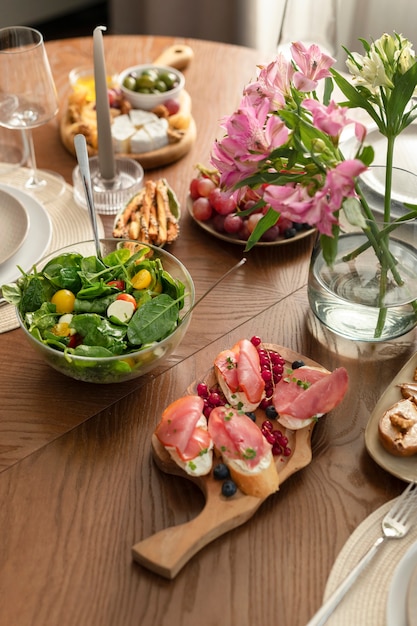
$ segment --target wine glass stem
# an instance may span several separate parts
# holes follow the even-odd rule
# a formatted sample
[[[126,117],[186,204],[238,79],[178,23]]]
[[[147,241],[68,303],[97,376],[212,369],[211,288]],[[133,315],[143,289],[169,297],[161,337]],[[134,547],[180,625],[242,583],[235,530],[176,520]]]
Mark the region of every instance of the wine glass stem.
[[[46,182],[45,180],[39,177],[39,173],[37,169],[36,159],[33,138],[32,131],[28,129],[25,129],[25,134],[28,152],[28,165],[31,171],[28,179],[24,185],[29,189],[38,189],[41,187],[45,186]]]

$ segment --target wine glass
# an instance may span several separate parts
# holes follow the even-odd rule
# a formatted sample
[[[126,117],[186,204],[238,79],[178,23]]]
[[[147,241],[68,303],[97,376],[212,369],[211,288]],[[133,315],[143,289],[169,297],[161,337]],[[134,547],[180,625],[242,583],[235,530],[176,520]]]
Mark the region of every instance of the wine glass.
[[[0,28],[0,125],[6,128],[24,131],[28,152],[29,175],[21,187],[42,202],[46,202],[54,200],[65,191],[65,181],[59,174],[37,169],[32,133],[32,129],[42,125],[54,118],[58,111],[58,98],[43,40],[42,34],[34,28],[17,26]]]

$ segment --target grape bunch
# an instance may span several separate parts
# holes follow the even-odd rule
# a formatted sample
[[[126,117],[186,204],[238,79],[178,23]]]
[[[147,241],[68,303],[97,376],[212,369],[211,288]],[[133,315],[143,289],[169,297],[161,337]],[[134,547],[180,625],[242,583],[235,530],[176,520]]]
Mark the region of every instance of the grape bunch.
[[[246,241],[249,237],[269,207],[256,208],[249,215],[241,215],[241,212],[252,209],[259,199],[255,192],[248,191],[238,206],[229,195],[220,189],[218,172],[212,170],[208,170],[200,166],[199,173],[190,181],[189,190],[192,206],[192,212],[196,220],[210,224],[215,231]],[[267,230],[262,236],[260,241],[267,242],[272,242],[283,239],[289,239],[295,237],[300,231],[311,229],[308,225],[295,223],[286,218],[280,216],[276,224]]]

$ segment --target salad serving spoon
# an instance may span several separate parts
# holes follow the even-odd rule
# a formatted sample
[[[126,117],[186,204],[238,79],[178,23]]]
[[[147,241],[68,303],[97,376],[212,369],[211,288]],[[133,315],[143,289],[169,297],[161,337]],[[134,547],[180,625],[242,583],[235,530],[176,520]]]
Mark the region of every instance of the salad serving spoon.
[[[97,222],[92,190],[91,178],[86,140],[84,134],[77,134],[74,138],[74,145],[85,194],[86,201],[93,231],[96,254],[97,258],[102,259],[100,240],[98,232]]]

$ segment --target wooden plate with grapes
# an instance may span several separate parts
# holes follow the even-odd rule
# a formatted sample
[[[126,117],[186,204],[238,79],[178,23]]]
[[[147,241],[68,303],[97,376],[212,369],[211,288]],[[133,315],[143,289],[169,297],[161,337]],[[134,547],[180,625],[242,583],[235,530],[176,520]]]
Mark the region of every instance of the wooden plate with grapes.
[[[154,572],[168,579],[173,579],[192,557],[200,550],[216,538],[241,525],[253,516],[264,500],[253,496],[246,495],[238,489],[231,497],[222,494],[222,481],[216,478],[214,470],[218,461],[214,458],[212,471],[207,476],[192,477],[187,474],[174,462],[154,434],[151,441],[152,453],[156,464],[163,472],[191,480],[201,489],[205,497],[205,505],[197,517],[183,524],[165,529],[135,544],[132,549],[133,558],[139,563]],[[280,427],[278,423],[268,418],[269,411],[265,407],[265,402],[263,408],[259,407],[255,412],[254,419],[263,432],[268,431],[276,438],[275,460],[281,484],[293,474],[308,465],[312,460],[311,439],[314,422],[302,429],[294,431]],[[277,355],[281,356],[283,368],[291,368],[293,363],[301,360],[308,366],[323,367],[318,363],[287,348],[273,344],[261,344],[260,347],[271,361],[277,361]],[[212,400],[216,402],[216,395],[220,393],[212,367],[207,373],[203,380],[193,382],[187,389],[187,393],[207,396],[204,388],[208,389],[208,398],[213,394]],[[275,370],[275,382],[278,382],[279,376]],[[279,492],[272,497],[279,498]],[[209,398],[205,406],[210,404]]]

